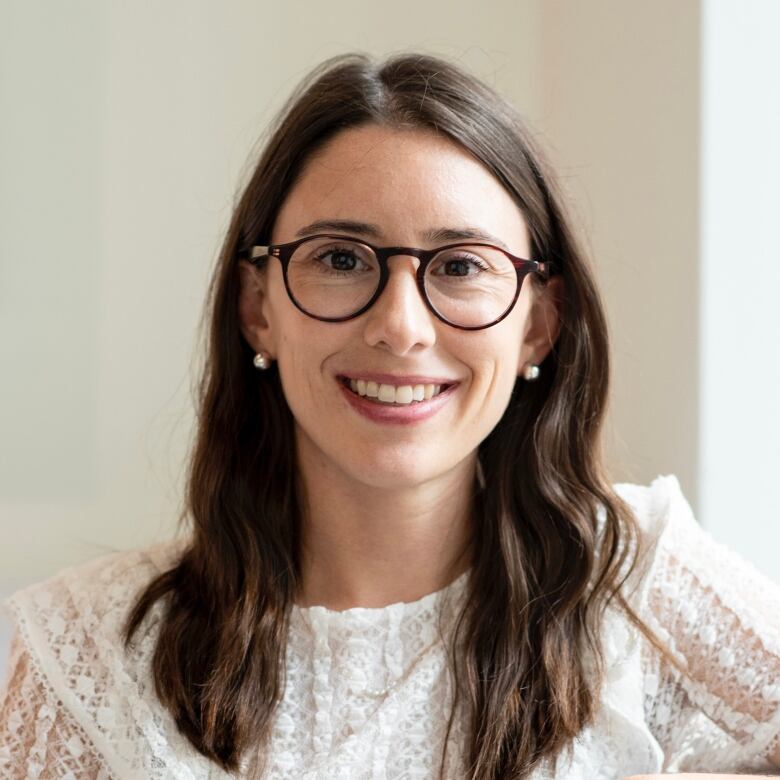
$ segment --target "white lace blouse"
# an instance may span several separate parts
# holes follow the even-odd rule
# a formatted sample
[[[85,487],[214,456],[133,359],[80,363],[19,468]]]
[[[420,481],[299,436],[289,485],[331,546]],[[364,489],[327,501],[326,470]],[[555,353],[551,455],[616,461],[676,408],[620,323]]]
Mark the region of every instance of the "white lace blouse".
[[[533,780],[623,778],[633,774],[682,771],[743,772],[772,770],[768,758],[780,743],[780,589],[734,552],[718,544],[696,522],[674,476],[658,477],[649,487],[623,484],[615,488],[633,506],[643,530],[659,540],[649,573],[636,592],[634,605],[692,673],[687,678],[672,668],[626,619],[611,610],[604,626],[608,670],[595,722],[576,738],[570,763],[560,761],[557,774],[541,766]],[[130,655],[123,652],[118,631],[131,601],[145,583],[172,560],[180,541],[136,551],[111,554],[13,594],[5,603],[16,623],[7,682],[0,699],[0,777],[5,778],[227,778],[226,774],[197,753],[177,731],[170,715],[156,702],[149,667],[160,611],[152,611]],[[466,574],[442,590],[414,602],[336,612],[322,607],[293,608],[287,655],[287,685],[276,715],[265,778],[434,778],[438,771],[452,692],[443,646],[436,642],[434,619],[438,606],[451,617],[467,582]],[[444,775],[448,778],[463,778],[463,718],[458,717],[454,727]],[[387,694],[376,693],[397,679]]]

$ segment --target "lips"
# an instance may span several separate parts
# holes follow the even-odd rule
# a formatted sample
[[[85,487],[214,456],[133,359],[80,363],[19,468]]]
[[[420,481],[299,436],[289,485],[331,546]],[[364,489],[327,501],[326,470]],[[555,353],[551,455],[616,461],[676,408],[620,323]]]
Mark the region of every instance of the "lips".
[[[460,381],[431,381],[435,377],[409,376],[400,377],[384,374],[362,374],[358,376],[341,374],[336,376],[337,384],[349,406],[360,415],[374,423],[394,426],[399,425],[404,426],[420,424],[438,414],[451,400],[459,387]],[[376,397],[368,396],[368,391],[376,389]],[[422,400],[414,400],[422,396]],[[366,393],[361,395],[361,389]]]

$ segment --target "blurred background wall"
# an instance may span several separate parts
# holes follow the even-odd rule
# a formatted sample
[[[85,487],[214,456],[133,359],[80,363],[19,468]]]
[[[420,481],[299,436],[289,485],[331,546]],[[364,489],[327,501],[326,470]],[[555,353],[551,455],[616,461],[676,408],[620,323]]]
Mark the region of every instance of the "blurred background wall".
[[[779,4],[764,1],[690,0],[497,0],[480,8],[462,0],[397,1],[390,7],[345,1],[328,4],[188,0],[115,2],[0,0],[0,492],[0,595],[109,550],[144,545],[171,535],[178,515],[184,465],[193,423],[190,388],[197,362],[196,331],[209,275],[237,192],[266,124],[302,76],[324,58],[353,49],[375,54],[417,49],[451,58],[496,87],[521,109],[559,170],[605,295],[613,343],[613,398],[607,431],[608,454],[615,481],[647,482],[660,473],[677,473],[702,525],[779,582],[780,504],[772,480],[780,466],[780,415],[774,400],[779,382],[775,181],[780,177],[780,102],[773,77],[780,63],[770,35],[780,22]]]

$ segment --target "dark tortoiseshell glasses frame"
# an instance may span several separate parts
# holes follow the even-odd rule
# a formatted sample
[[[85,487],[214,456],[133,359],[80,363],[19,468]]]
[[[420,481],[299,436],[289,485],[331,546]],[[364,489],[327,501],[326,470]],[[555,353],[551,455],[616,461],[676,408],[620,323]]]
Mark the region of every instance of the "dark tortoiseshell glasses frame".
[[[258,245],[239,252],[239,257],[258,267],[266,257],[276,257],[282,265],[285,288],[292,303],[303,313],[312,318],[326,322],[344,322],[355,318],[366,312],[376,301],[382,293],[389,278],[389,257],[404,255],[417,258],[420,262],[416,271],[416,280],[419,291],[429,310],[440,320],[450,326],[464,330],[481,330],[493,326],[507,317],[516,304],[524,278],[534,272],[545,280],[559,271],[554,263],[527,259],[516,256],[495,245],[478,241],[452,243],[429,250],[404,246],[378,247],[348,235],[334,234],[316,234],[288,243],[263,246]],[[501,316],[486,324],[475,326],[462,325],[452,322],[438,312],[428,297],[425,287],[425,270],[434,257],[444,251],[460,248],[467,248],[485,247],[501,252],[510,260],[516,271],[517,283],[513,299]],[[376,290],[367,303],[350,315],[339,317],[325,317],[314,314],[302,306],[295,298],[290,287],[288,276],[288,267],[293,253],[303,243],[322,238],[328,238],[357,244],[369,250],[376,256],[379,269],[379,278]]]

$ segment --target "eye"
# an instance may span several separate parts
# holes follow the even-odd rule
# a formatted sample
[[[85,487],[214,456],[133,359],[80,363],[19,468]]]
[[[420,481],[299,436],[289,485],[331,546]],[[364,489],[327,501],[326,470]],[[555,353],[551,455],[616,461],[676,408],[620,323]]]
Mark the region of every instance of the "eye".
[[[335,248],[317,254],[317,259],[334,270],[347,271],[354,270],[359,262],[363,262],[349,249]]]
[[[448,254],[434,260],[432,273],[439,276],[462,277],[476,276],[485,271],[489,270],[489,266],[479,257],[475,255],[461,252],[457,254]]]
[[[366,252],[359,247],[348,245],[329,245],[317,248],[312,257],[321,270],[335,273],[340,275],[364,271],[372,269],[372,265],[365,256]]]

